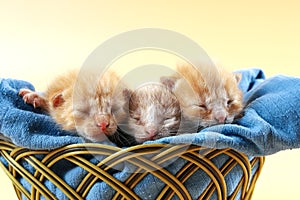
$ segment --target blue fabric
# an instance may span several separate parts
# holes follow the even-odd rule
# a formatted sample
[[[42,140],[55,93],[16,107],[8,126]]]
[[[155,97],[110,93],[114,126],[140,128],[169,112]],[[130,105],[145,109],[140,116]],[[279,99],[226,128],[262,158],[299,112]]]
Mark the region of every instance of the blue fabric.
[[[282,150],[299,147],[300,125],[300,101],[299,97],[300,87],[300,79],[286,76],[277,76],[266,80],[262,71],[257,68],[239,71],[243,76],[240,86],[244,93],[244,101],[246,106],[243,117],[239,119],[233,124],[214,126],[203,130],[199,133],[187,134],[171,137],[163,138],[156,141],[151,141],[146,143],[188,143],[215,148],[232,148],[245,153],[251,156],[271,154]],[[34,89],[30,83],[24,81],[9,79],[0,79],[0,132],[17,145],[33,149],[52,149],[74,143],[81,143],[85,140],[72,133],[61,130],[48,115],[25,104],[18,94],[19,89],[25,87]],[[64,159],[50,168],[63,180],[74,188],[78,186],[87,172],[83,169]],[[163,182],[153,175],[149,174],[133,189],[142,199],[155,199],[159,192],[164,186]],[[194,200],[200,194],[211,181],[204,171],[199,170],[184,183]],[[114,193],[113,189],[103,181],[99,180],[91,187],[86,200],[111,199]],[[242,169],[236,166],[226,177],[228,195],[232,194],[242,174]],[[130,176],[135,167],[125,161],[117,170],[111,172],[111,175],[122,182]],[[185,164],[186,160],[178,159],[166,167],[173,175]],[[67,199],[64,193],[58,189],[49,181],[45,180],[44,185],[48,188],[60,199]],[[227,156],[222,154],[211,160],[219,168],[228,160]],[[20,183],[30,192],[32,186],[23,178],[19,178]],[[21,164],[32,174],[35,169],[28,163],[22,160]],[[92,163],[97,163],[97,159],[88,156],[84,157]],[[1,162],[7,166],[7,162],[0,157]],[[40,160],[44,157],[40,155],[35,157]],[[217,199],[216,192],[211,199]],[[98,157],[100,161],[105,155]],[[252,171],[255,172],[256,166]]]
[[[18,95],[19,89],[26,88],[34,90],[34,87],[29,83],[25,81],[10,79],[0,79],[0,102],[1,106],[0,111],[0,133],[11,139],[14,144],[31,149],[53,149],[68,144],[84,142],[82,138],[78,137],[72,133],[61,130],[55,123],[50,116],[47,115],[38,109],[35,109],[30,105],[25,104],[22,98]]]

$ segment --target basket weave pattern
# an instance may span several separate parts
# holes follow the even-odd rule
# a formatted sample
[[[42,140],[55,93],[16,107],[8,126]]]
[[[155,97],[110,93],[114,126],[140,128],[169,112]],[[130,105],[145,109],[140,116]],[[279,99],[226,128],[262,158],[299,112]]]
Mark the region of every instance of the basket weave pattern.
[[[0,140],[0,150],[2,158],[7,164],[0,163],[1,166],[12,181],[19,200],[24,196],[30,199],[40,199],[42,195],[45,199],[57,199],[57,197],[43,184],[44,180],[49,180],[66,195],[68,199],[85,199],[93,184],[98,181],[104,181],[116,191],[114,195],[113,199],[141,199],[134,191],[135,186],[146,176],[151,174],[166,183],[155,199],[170,199],[175,196],[181,199],[193,199],[185,186],[185,182],[198,170],[203,170],[209,177],[211,181],[197,199],[209,199],[216,192],[218,199],[236,199],[239,193],[241,199],[251,199],[255,184],[260,173],[264,162],[264,157],[256,157],[250,160],[243,154],[231,149],[209,149],[197,146],[189,145],[171,145],[161,144],[139,145],[124,149],[107,145],[95,144],[75,144],[66,146],[52,151],[32,150],[18,147],[11,143],[6,141]],[[69,185],[60,177],[52,171],[51,167],[62,160],[66,160],[88,171],[77,188],[73,188]],[[114,169],[123,162],[127,162],[134,166],[135,171],[123,183],[110,174],[110,170]],[[228,193],[225,178],[228,173],[237,166],[241,167],[243,174],[234,190],[229,196]],[[175,175],[166,169],[166,163],[178,158],[185,159],[185,164]],[[211,160],[222,154],[229,156],[229,158],[219,169]],[[87,155],[100,156],[106,157],[97,163],[90,163],[86,158]],[[32,186],[30,191],[24,188],[19,181],[20,177],[24,178]],[[36,169],[33,173],[26,170],[23,165],[24,162],[28,163]]]

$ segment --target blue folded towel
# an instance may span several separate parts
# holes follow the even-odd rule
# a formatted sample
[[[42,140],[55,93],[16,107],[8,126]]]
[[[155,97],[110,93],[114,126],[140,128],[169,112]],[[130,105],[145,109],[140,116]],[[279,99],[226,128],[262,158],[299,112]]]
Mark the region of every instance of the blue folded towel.
[[[187,134],[146,142],[150,143],[190,143],[203,146],[218,148],[232,148],[247,154],[256,156],[272,154],[282,150],[294,148],[299,148],[300,128],[300,99],[300,79],[295,77],[291,77],[279,75],[266,80],[263,72],[259,69],[248,69],[238,71],[243,77],[240,83],[240,87],[244,94],[244,101],[246,106],[243,117],[232,124],[220,125],[207,128],[196,134]],[[61,130],[48,115],[30,105],[25,104],[22,99],[18,94],[19,89],[25,87],[34,90],[34,87],[29,83],[25,81],[9,79],[0,79],[0,101],[1,105],[0,112],[0,133],[9,138],[17,145],[32,149],[54,149],[68,144],[84,142],[84,139],[70,132]]]
[[[245,153],[251,156],[271,154],[286,149],[295,148],[299,148],[300,128],[300,79],[298,78],[283,76],[277,76],[266,80],[262,71],[258,69],[248,69],[239,71],[243,76],[240,86],[244,93],[244,99],[246,106],[243,117],[239,119],[233,124],[220,125],[207,128],[198,133],[175,136],[147,142],[148,143],[189,143],[208,147],[219,148],[232,148]],[[68,144],[85,142],[82,138],[72,133],[60,129],[49,116],[37,109],[33,109],[31,105],[26,105],[18,94],[19,89],[25,87],[34,89],[30,83],[24,81],[8,79],[0,79],[0,101],[1,105],[0,112],[0,132],[17,145],[33,149],[54,149]],[[69,163],[68,161],[62,161],[50,167],[61,179],[74,188],[78,186],[86,173],[82,168]],[[155,199],[159,192],[163,188],[164,183],[156,177],[149,173],[133,190],[143,199]],[[202,193],[211,180],[202,170],[198,170],[195,174],[188,179],[184,184],[188,189],[193,198]],[[104,182],[98,180],[91,188],[86,198],[87,200],[106,199],[111,199],[114,191],[111,187]],[[241,168],[235,167],[226,177],[228,195],[232,194],[242,174]],[[110,172],[118,180],[123,181],[127,179],[132,172],[132,166],[125,162],[119,171]],[[64,193],[58,189],[49,181],[45,179],[44,184],[56,195],[58,199],[67,199]],[[178,159],[168,166],[166,169],[174,174],[185,164],[184,160]],[[221,155],[211,160],[220,168],[224,162],[229,158],[225,155]],[[20,183],[30,192],[31,185],[23,178],[19,178]],[[29,171],[33,173],[34,169],[29,163],[23,163],[23,165]],[[89,158],[92,163],[95,163],[95,158]],[[0,157],[3,164],[8,164]],[[216,199],[215,192],[212,199]]]
[[[82,138],[78,137],[72,133],[61,130],[55,123],[50,116],[47,115],[38,109],[34,109],[31,105],[25,104],[22,98],[18,95],[19,89],[26,88],[34,90],[34,87],[29,83],[25,81],[9,79],[0,79],[0,102],[1,106],[0,111],[0,133],[12,140],[13,143],[20,146],[32,149],[53,149],[68,144],[84,142]]]

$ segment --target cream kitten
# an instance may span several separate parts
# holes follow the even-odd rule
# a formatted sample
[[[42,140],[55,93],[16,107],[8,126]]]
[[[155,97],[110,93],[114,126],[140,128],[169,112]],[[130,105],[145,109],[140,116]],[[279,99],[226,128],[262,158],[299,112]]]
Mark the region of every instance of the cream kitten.
[[[130,98],[129,105],[129,112],[130,116],[129,121],[129,129],[128,133],[133,136],[138,143],[141,143],[148,140],[152,140],[176,134],[178,129],[180,125],[180,121],[181,115],[179,102],[173,93],[167,88],[163,85],[158,83],[152,83],[140,87],[133,92]]]
[[[189,129],[196,129],[195,126],[202,128],[218,124],[232,123],[234,119],[241,111],[243,107],[242,102],[242,93],[238,86],[238,84],[241,78],[241,74],[234,74],[225,70],[219,66],[214,70],[206,70],[196,69],[192,66],[187,64],[178,66],[177,69],[178,74],[170,77],[161,77],[161,82],[170,88],[178,99],[179,100],[183,115],[185,128],[182,129],[186,131]]]
[[[127,116],[128,96],[129,91],[120,80],[116,73],[110,71],[106,71],[101,78],[97,77],[96,73],[88,72],[79,72],[74,70],[57,77],[50,84],[47,89],[42,95],[24,88],[19,91],[20,96],[22,96],[25,102],[31,104],[35,107],[39,107],[48,112],[59,125],[65,130],[75,131],[80,135],[89,140],[94,141],[100,141],[104,140],[106,136],[110,136],[116,132],[118,122],[121,123],[126,120]]]

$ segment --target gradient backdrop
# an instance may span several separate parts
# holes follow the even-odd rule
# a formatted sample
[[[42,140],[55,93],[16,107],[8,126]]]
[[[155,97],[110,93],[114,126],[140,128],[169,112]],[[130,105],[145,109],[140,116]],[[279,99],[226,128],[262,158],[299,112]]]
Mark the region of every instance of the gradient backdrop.
[[[300,14],[299,10],[300,4],[297,0],[275,1],[231,1],[187,1],[161,1],[157,0],[147,1],[136,0],[120,1],[113,0],[107,1],[83,1],[79,0],[61,1],[56,0],[50,1],[29,0],[25,1],[10,1],[0,0],[0,77],[11,77],[30,81],[40,90],[44,89],[49,81],[56,75],[71,68],[80,67],[86,58],[96,47],[109,38],[122,32],[138,28],[149,27],[169,29],[184,34],[195,41],[204,48],[209,55],[217,59],[226,67],[232,70],[257,66],[263,69],[268,76],[279,74],[286,74],[300,77],[300,61],[299,57],[300,47]],[[300,150],[289,150],[267,157],[265,166],[256,187],[253,200],[273,199],[300,199],[299,183],[300,155]],[[11,184],[1,169],[0,174],[0,189],[1,199],[16,199]]]

